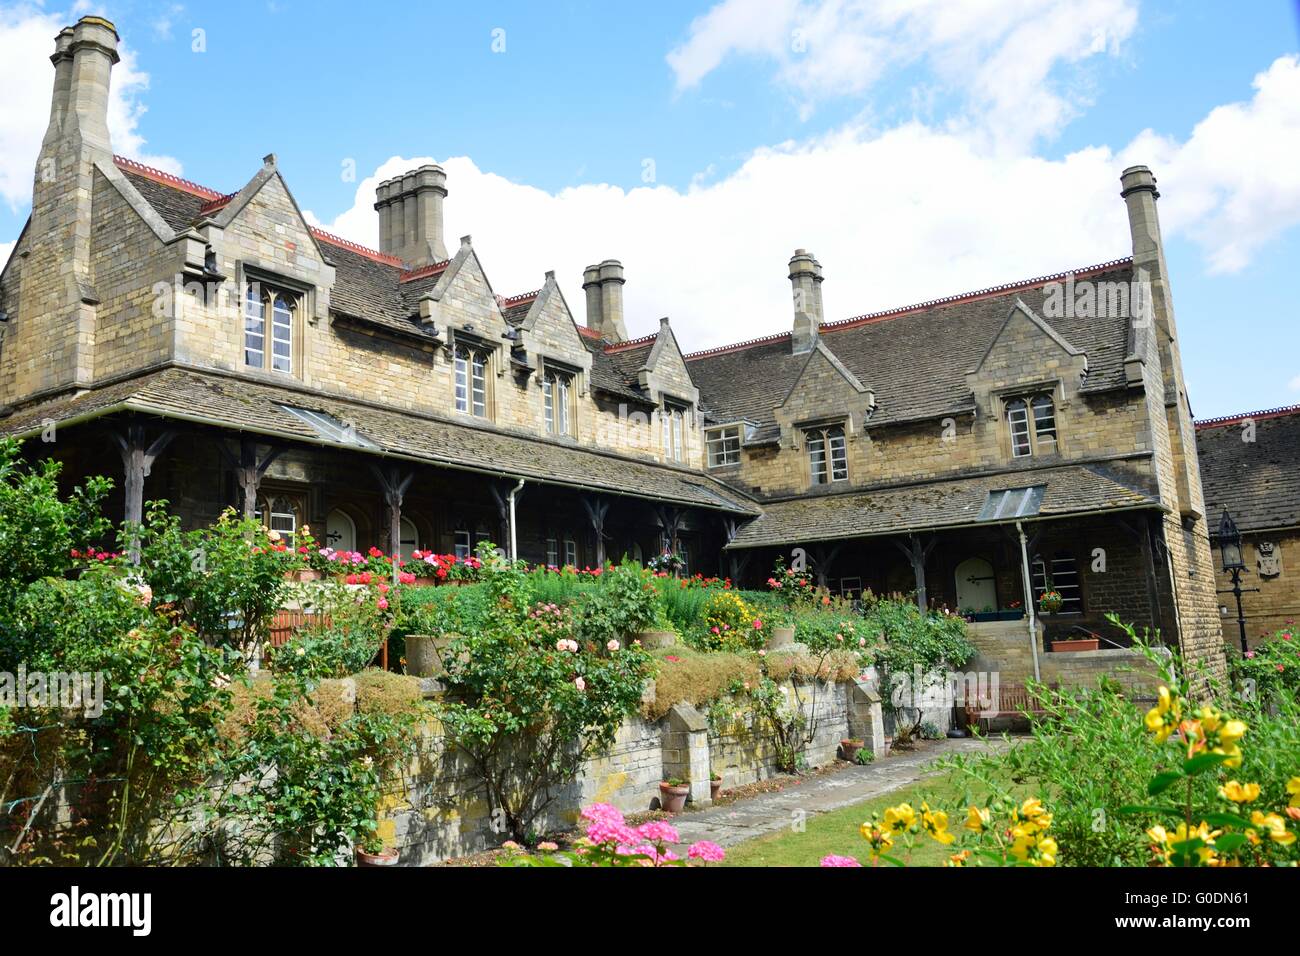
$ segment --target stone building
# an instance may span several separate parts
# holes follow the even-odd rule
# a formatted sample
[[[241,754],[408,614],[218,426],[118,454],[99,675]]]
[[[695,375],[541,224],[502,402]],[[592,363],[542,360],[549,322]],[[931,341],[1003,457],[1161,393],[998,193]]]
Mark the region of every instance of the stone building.
[[[1201,421],[1196,424],[1204,492],[1212,535],[1222,512],[1227,509],[1242,535],[1243,560],[1247,567],[1241,579],[1242,588],[1258,588],[1242,595],[1249,644],[1272,635],[1283,625],[1300,617],[1300,405]],[[1231,594],[1218,595],[1225,643],[1237,647],[1240,639],[1235,600]],[[1231,580],[1216,559],[1220,591],[1231,588]]]
[[[1086,633],[1121,639],[1101,618],[1105,610],[1178,639],[1185,653],[1219,671],[1223,661],[1204,505],[1157,214],[1155,177],[1143,166],[1123,171],[1132,255],[1105,264],[841,321],[824,321],[821,262],[802,249],[788,263],[793,303],[791,333],[685,355],[666,318],[642,338],[628,338],[623,264],[611,258],[584,270],[585,325],[578,325],[552,272],[531,293],[498,295],[468,236],[446,244],[442,212],[455,187],[434,164],[380,184],[376,197],[381,249],[372,251],[308,226],[271,154],[244,187],[224,194],[112,155],[106,123],[107,92],[119,38],[109,21],[88,16],[56,37],[52,112],[35,173],[32,215],[0,280],[0,431],[27,439],[28,454],[60,457],[69,479],[116,470],[118,515],[135,521],[146,499],[164,498],[189,523],[205,522],[233,504],[288,535],[308,522],[335,547],[465,552],[488,537],[535,562],[584,565],[676,547],[695,569],[761,583],[777,556],[807,561],[832,591],[913,592],[921,603],[979,611],[1031,607],[1021,641],[1046,654],[1053,640]],[[1034,629],[1034,598],[1049,587],[1063,594],[1064,609]]]

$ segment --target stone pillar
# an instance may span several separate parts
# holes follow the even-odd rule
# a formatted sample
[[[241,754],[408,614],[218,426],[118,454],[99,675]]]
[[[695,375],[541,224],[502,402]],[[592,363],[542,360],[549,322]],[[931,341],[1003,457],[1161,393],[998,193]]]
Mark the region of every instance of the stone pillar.
[[[585,268],[583,278],[583,289],[586,296],[586,327],[604,336],[604,330],[600,276],[600,265],[594,264]]]
[[[710,773],[710,759],[706,719],[695,707],[688,703],[682,702],[675,705],[664,718],[662,741],[663,774],[665,778],[674,777],[687,780],[690,790],[689,801],[696,806],[707,806],[711,804]]]
[[[877,681],[857,679],[847,688],[848,720],[848,734],[850,738],[865,740],[865,745],[874,755],[881,756],[885,751],[885,735],[881,696],[877,688]]]

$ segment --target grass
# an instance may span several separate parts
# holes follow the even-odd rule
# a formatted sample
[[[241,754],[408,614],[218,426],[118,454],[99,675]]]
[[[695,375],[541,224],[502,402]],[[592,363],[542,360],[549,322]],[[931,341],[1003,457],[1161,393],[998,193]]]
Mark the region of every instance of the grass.
[[[744,867],[817,867],[822,858],[831,854],[854,856],[865,864],[870,860],[866,844],[859,832],[859,826],[873,813],[907,801],[916,809],[922,801],[928,801],[931,807],[946,809],[950,816],[950,829],[958,833],[965,818],[965,808],[972,802],[982,804],[989,793],[982,787],[973,788],[969,777],[953,771],[934,775],[865,802],[823,814],[808,816],[805,832],[784,832],[747,841],[728,850],[723,866]],[[940,866],[953,851],[924,835],[916,838],[915,847],[909,859],[900,842],[892,855],[912,866]],[[1006,782],[1009,790],[1019,792],[1023,789]]]

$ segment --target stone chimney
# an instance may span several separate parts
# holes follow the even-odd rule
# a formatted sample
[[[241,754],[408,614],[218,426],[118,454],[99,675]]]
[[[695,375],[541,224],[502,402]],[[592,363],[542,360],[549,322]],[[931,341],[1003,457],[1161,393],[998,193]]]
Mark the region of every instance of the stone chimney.
[[[794,311],[792,350],[794,354],[807,353],[815,348],[823,318],[821,287],[822,280],[821,267],[815,258],[804,249],[799,248],[789,262],[789,278],[791,282]]]
[[[51,59],[55,71],[48,127],[34,169],[31,222],[19,297],[19,318],[24,320],[25,348],[32,348],[40,359],[26,364],[13,383],[18,392],[90,384],[95,379],[94,354],[98,299],[93,285],[92,246],[93,203],[96,168],[112,165],[112,152],[107,120],[111,70],[118,61],[118,35],[111,21],[90,15],[59,32]]]
[[[380,251],[401,258],[412,269],[448,259],[443,237],[444,227],[443,201],[447,195],[445,172],[439,165],[429,164],[381,183],[377,187],[375,208],[379,213]]]
[[[628,337],[625,323],[622,286],[625,282],[622,263],[614,259],[607,259],[598,264],[590,265],[584,270],[583,288],[586,295],[587,307],[587,327],[600,333],[602,338],[611,342],[625,342]]]

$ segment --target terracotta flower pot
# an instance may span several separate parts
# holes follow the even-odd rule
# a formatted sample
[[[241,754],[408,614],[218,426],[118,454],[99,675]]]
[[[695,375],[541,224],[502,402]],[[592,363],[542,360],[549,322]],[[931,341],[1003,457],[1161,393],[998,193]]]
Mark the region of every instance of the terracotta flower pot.
[[[318,580],[322,577],[321,572],[308,568],[301,568],[284,572],[284,577],[286,581],[295,582],[308,582]]]
[[[1099,638],[1080,638],[1078,639],[1059,639],[1052,642],[1053,652],[1097,651],[1099,647]]]
[[[857,754],[865,745],[864,739],[841,739],[841,748],[842,758],[851,763],[856,761]]]
[[[673,786],[661,781],[659,786],[661,809],[670,813],[681,813],[691,790],[688,786]]]
[[[719,798],[722,788],[722,779],[710,779],[710,794],[711,800],[715,801]]]
[[[412,586],[423,587],[433,586],[438,583],[435,577],[417,576],[412,583]]]
[[[378,854],[369,853],[360,847],[355,847],[355,859],[357,867],[388,867],[397,865],[399,858],[399,850],[391,848],[386,848]]]

